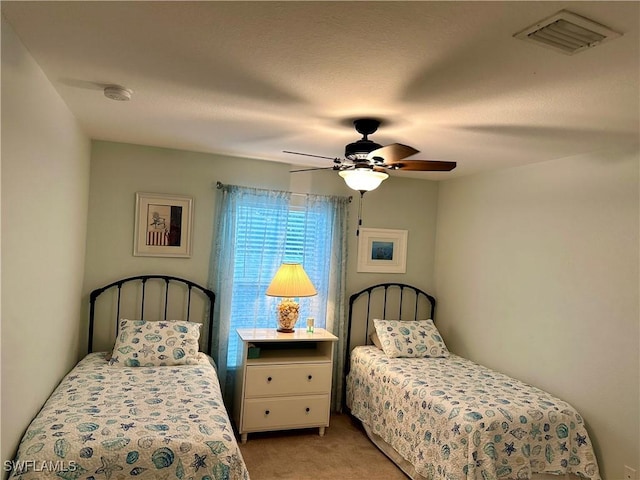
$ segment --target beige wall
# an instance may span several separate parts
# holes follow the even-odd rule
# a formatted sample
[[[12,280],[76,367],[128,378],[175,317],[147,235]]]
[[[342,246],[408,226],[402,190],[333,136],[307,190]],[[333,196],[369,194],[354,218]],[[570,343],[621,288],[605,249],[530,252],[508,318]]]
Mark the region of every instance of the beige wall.
[[[585,416],[605,479],[623,479],[623,465],[640,468],[639,328],[638,235],[639,197],[638,186],[639,154],[636,146],[441,182],[438,203],[436,266],[436,291],[439,302],[438,326],[453,351],[542,388],[568,401]]]
[[[330,195],[354,196],[350,209],[347,289],[349,293],[368,285],[389,279],[389,275],[356,273],[357,243],[355,234],[359,193],[348,189],[341,178],[332,170],[289,174],[290,166],[286,164],[118,143],[93,141],[91,161],[91,176],[84,293],[85,303],[91,290],[125,276],[149,273],[161,273],[187,277],[206,286],[216,198],[215,181],[230,184]],[[409,229],[408,262],[407,274],[394,274],[392,278],[419,285],[426,289],[432,288],[435,233],[437,183],[394,176],[385,181],[382,187],[365,195],[363,227]],[[190,195],[194,197],[193,249],[191,258],[133,257],[134,206],[136,191]],[[98,338],[95,349],[110,348],[109,338]],[[80,351],[86,351],[84,331]]]
[[[10,26],[2,19],[2,184],[1,191],[2,213],[2,409],[2,460],[12,459],[24,430],[57,384],[77,360],[82,286],[84,267],[89,178],[90,143],[61,99],[15,35]]]

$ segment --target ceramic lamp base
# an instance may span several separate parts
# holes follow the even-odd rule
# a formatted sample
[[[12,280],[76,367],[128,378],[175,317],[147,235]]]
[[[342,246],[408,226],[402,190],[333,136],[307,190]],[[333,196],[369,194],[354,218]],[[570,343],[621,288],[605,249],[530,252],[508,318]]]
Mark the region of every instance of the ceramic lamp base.
[[[280,332],[289,333],[294,332],[294,327],[298,319],[299,313],[299,304],[291,299],[284,299],[278,306],[278,327],[277,331]]]

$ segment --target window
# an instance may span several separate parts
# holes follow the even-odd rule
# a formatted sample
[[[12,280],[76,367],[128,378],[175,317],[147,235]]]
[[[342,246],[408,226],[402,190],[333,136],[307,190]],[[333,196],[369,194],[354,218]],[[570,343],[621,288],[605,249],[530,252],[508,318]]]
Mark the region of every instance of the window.
[[[233,404],[235,374],[238,358],[238,343],[237,328],[277,328],[276,306],[281,299],[266,296],[266,290],[279,267],[285,261],[301,262],[317,291],[318,295],[300,299],[300,329],[308,317],[313,317],[317,325],[335,333],[343,331],[345,318],[346,238],[348,197],[306,195],[219,184],[220,194],[216,204],[216,213],[208,285],[216,294],[211,354],[217,363],[218,375],[227,407]],[[345,350],[343,339],[339,337],[338,353],[334,367],[338,373],[342,371],[342,360]],[[340,404],[341,386],[340,375],[335,374],[333,394],[335,406]]]

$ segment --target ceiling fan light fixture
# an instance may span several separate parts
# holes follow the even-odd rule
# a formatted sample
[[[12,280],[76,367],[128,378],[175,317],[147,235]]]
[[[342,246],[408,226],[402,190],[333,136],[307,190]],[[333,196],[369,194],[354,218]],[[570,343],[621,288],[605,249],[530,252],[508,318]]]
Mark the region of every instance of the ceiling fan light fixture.
[[[389,177],[387,173],[375,171],[370,168],[358,168],[351,170],[343,170],[338,173],[342,177],[349,188],[362,192],[372,191],[378,187],[383,181]]]

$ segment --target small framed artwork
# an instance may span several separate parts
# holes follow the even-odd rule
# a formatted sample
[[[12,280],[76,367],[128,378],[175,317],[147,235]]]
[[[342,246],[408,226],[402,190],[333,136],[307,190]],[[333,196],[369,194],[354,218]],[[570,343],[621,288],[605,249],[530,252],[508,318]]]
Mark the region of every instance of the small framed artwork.
[[[134,247],[134,256],[179,257],[191,257],[193,198],[186,196],[136,192]]]
[[[408,230],[383,229],[377,228],[361,228],[359,236],[357,271],[362,272],[389,273],[406,273],[406,259]]]

